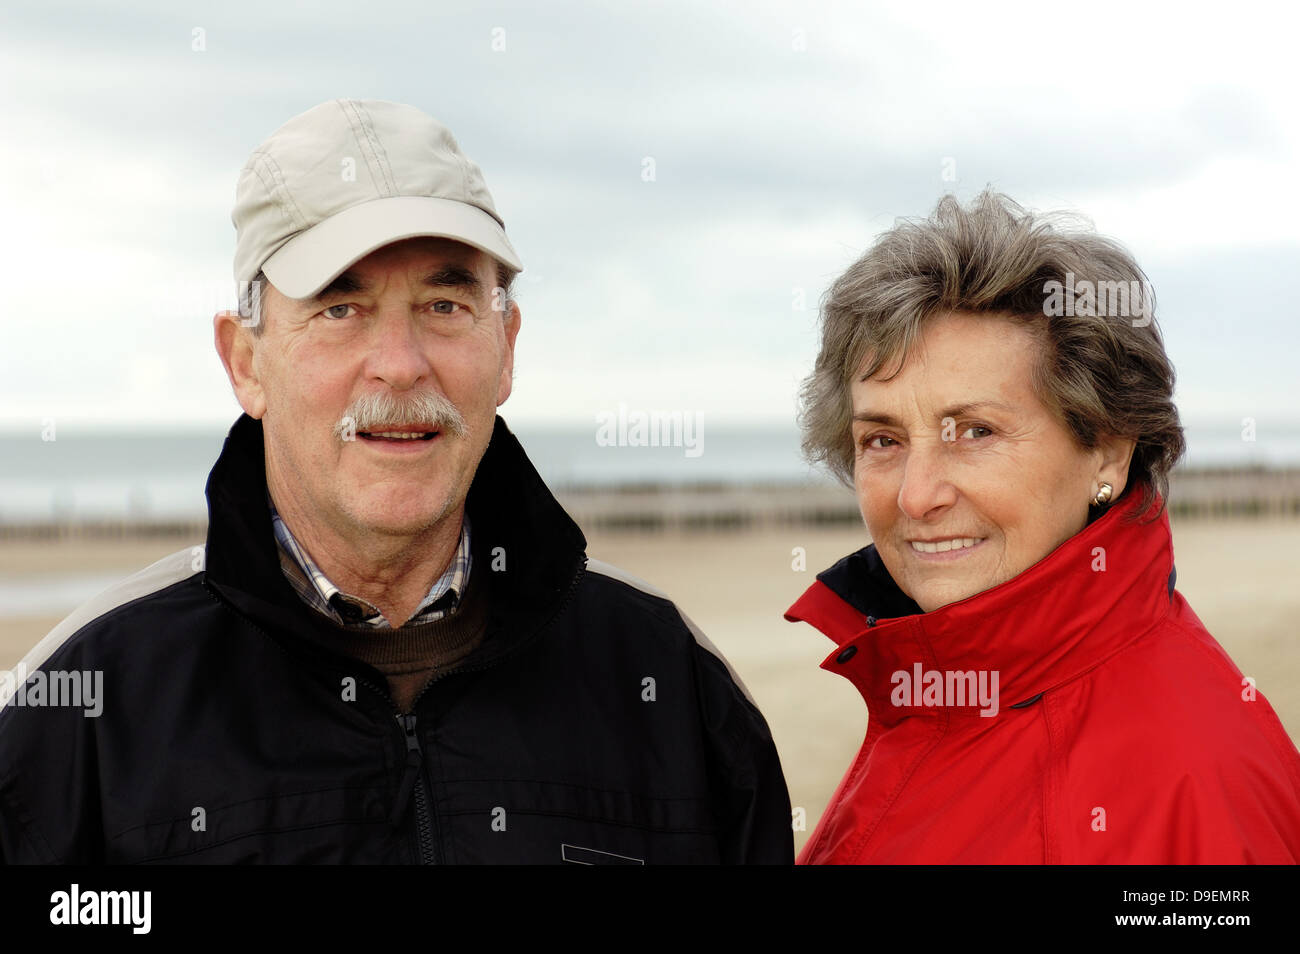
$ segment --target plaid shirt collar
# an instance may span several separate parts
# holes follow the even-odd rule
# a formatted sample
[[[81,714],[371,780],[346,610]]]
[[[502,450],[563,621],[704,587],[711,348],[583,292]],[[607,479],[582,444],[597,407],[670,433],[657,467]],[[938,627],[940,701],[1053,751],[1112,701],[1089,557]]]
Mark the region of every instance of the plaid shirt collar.
[[[374,605],[363,599],[340,591],[326,576],[294,537],[277,511],[268,493],[268,500],[274,532],[278,545],[281,568],[294,590],[308,605],[344,626],[361,630],[391,628],[391,624]],[[435,582],[412,616],[403,626],[432,622],[454,612],[464,591],[471,568],[470,526],[467,514],[464,519],[457,548],[447,569]]]

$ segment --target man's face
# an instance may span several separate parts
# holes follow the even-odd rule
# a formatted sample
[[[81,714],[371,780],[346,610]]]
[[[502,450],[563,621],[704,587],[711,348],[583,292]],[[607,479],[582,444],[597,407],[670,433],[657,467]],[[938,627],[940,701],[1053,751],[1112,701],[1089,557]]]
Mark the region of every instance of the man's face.
[[[278,506],[323,522],[345,539],[368,533],[416,535],[459,511],[492,433],[496,409],[510,395],[518,312],[500,310],[494,259],[475,249],[447,239],[419,238],[391,244],[358,261],[316,299],[293,300],[268,287],[263,297],[266,331],[253,349],[252,367],[261,394],[269,486]],[[419,434],[415,438],[380,437],[376,432]]]

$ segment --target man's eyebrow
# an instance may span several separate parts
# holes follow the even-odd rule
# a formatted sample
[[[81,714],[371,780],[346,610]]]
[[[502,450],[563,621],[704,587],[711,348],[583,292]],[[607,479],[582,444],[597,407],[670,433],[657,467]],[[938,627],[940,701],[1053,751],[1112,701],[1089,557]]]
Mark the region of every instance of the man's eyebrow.
[[[423,285],[433,288],[459,288],[476,295],[482,290],[483,282],[470,270],[461,266],[445,266],[426,275],[422,280]],[[365,293],[371,288],[370,283],[351,272],[343,272],[308,302],[319,305],[328,299],[342,295]]]
[[[461,266],[445,266],[427,275],[423,280],[424,285],[435,288],[448,287],[459,288],[476,295],[483,288],[483,284],[477,276],[469,269]]]
[[[956,418],[971,415],[983,409],[990,409],[1010,413],[1017,413],[1017,409],[1002,402],[990,399],[963,403],[945,408],[940,414],[941,418]],[[882,424],[891,427],[901,426],[897,418],[889,414],[869,409],[865,409],[853,415],[853,420],[857,421]]]
[[[351,272],[344,272],[338,276],[316,295],[307,300],[312,304],[319,304],[330,298],[340,295],[362,293],[369,289],[370,284]]]

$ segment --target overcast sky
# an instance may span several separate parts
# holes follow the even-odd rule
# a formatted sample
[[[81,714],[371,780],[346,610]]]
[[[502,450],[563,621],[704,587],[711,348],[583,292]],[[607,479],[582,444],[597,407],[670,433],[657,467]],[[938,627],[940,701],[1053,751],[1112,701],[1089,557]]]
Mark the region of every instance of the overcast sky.
[[[1079,210],[1132,250],[1155,284],[1159,319],[1179,376],[1178,401],[1186,418],[1297,420],[1299,333],[1291,292],[1300,259],[1300,141],[1294,13],[1277,3],[1204,6],[1151,3],[774,3],[662,2],[650,3],[62,3],[6,3],[0,17],[0,214],[7,307],[0,358],[0,427],[26,429],[49,417],[63,424],[227,426],[240,412],[212,346],[211,313],[234,304],[231,209],[237,175],[251,150],[287,119],[329,98],[379,98],[414,104],[446,123],[484,172],[523,263],[516,391],[502,412],[514,423],[593,426],[595,413],[618,406],[697,411],[713,422],[789,423],[798,384],[816,357],[816,301],[829,282],[898,217],[926,215],[947,190],[966,200],[989,183],[1030,208]],[[646,156],[654,159],[655,181],[641,177]]]

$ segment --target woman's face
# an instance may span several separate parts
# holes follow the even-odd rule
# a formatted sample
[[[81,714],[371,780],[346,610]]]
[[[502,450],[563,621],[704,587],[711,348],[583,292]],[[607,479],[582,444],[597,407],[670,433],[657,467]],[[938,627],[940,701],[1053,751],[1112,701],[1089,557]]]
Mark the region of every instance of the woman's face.
[[[989,589],[1020,574],[1086,525],[1089,503],[1103,479],[1111,482],[1116,498],[1122,491],[1132,442],[1119,470],[1106,446],[1092,451],[1079,447],[1068,430],[1037,397],[1030,381],[1042,347],[1029,331],[1002,318],[951,312],[929,321],[900,372],[890,380],[854,380],[852,388],[855,490],[868,531],[894,581],[926,612]]]

